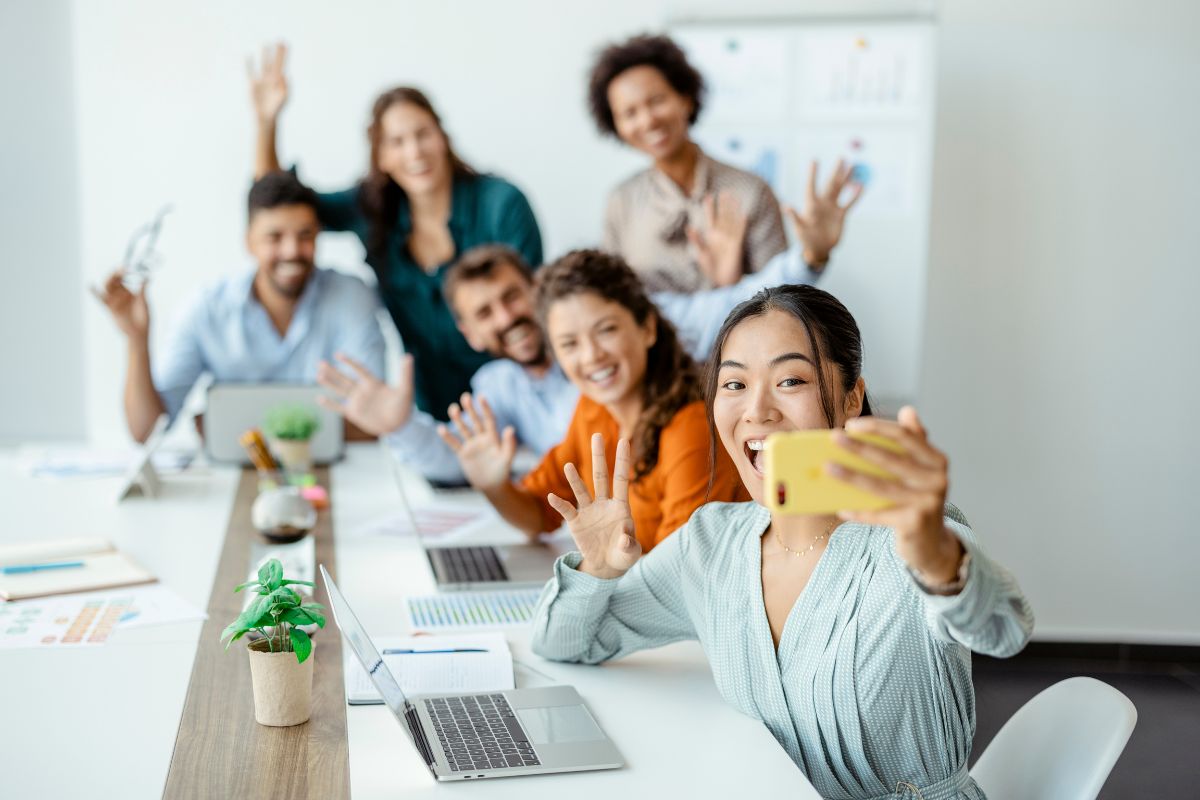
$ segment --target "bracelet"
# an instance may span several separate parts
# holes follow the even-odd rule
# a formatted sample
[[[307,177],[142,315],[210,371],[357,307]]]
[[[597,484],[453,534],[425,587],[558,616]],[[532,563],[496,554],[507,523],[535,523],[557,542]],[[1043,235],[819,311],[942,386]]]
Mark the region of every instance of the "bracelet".
[[[953,581],[942,583],[932,583],[919,571],[909,566],[910,574],[921,590],[928,594],[937,595],[954,595],[961,591],[966,585],[971,557],[970,552],[964,547],[956,577]]]

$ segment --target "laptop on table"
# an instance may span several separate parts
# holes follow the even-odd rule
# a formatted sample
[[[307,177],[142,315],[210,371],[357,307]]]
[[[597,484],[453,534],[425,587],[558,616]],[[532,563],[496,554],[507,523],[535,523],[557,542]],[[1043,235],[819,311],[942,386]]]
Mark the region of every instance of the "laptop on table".
[[[403,509],[430,564],[439,590],[491,590],[541,587],[553,574],[553,566],[561,552],[552,545],[531,543],[504,545],[431,543],[426,538],[414,509],[409,501],[394,458],[389,452],[388,456]]]
[[[344,422],[337,413],[317,405],[316,397],[325,391],[318,385],[298,384],[214,383],[208,387],[203,422],[203,436],[206,455],[212,462],[251,464],[238,438],[249,428],[262,428],[268,412],[277,406],[294,405],[309,407],[319,420],[319,426],[311,441],[313,464],[322,465],[341,460],[344,452]]]
[[[329,596],[334,619],[344,637],[433,776],[439,781],[503,777],[618,768],[624,762],[612,741],[601,730],[573,686],[559,686],[506,690],[483,694],[461,694],[406,697],[378,651],[322,564],[319,570]]]

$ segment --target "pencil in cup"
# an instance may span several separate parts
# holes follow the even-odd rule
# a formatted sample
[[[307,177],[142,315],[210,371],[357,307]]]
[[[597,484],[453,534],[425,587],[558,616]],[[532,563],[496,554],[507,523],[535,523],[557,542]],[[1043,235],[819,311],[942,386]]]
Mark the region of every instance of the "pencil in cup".
[[[270,454],[262,435],[258,429],[249,429],[239,437],[239,442],[243,447],[260,476],[260,487],[263,482],[279,485],[278,465]]]

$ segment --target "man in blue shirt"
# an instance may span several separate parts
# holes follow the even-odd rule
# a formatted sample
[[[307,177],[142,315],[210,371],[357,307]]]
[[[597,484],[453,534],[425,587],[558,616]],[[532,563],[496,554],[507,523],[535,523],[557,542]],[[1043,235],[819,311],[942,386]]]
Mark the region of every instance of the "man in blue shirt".
[[[495,416],[498,431],[511,426],[520,445],[538,457],[562,440],[578,399],[578,391],[551,357],[542,331],[534,319],[534,273],[516,251],[501,245],[486,245],[470,250],[447,271],[442,288],[460,329],[471,347],[497,357],[480,368],[471,380],[473,395],[486,400]],[[340,403],[322,397],[322,405],[339,412],[364,431],[386,437],[398,459],[435,483],[456,484],[466,481],[454,453],[437,434],[438,421],[413,406],[412,355],[405,356],[397,386],[387,386],[370,370],[339,353],[338,359],[349,371],[349,375],[322,363],[317,380],[342,398]],[[662,292],[651,295],[660,312],[676,326],[683,344],[698,361],[705,361],[719,328],[731,309],[763,288],[786,283],[812,283],[818,274],[806,266],[797,247],[771,259],[762,269],[729,286],[693,293]]]
[[[315,245],[319,229],[315,194],[291,173],[269,173],[255,182],[248,195],[247,249],[258,265],[254,270],[223,279],[208,287],[182,318],[165,351],[157,355],[152,368],[148,342],[150,318],[144,283],[131,291],[124,268],[115,271],[96,295],[105,304],[128,341],[129,360],[124,389],[125,420],[133,438],[143,442],[162,413],[175,418],[192,386],[206,372],[217,382],[266,383],[270,382],[315,383],[318,364],[338,352],[349,354],[380,375],[384,367],[384,343],[376,315],[379,304],[376,294],[356,277],[314,267]]]

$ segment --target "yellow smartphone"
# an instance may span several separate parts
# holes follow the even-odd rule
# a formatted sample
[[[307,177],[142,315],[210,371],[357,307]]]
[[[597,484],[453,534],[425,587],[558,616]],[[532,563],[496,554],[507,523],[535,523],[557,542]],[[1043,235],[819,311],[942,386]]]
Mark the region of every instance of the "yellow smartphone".
[[[833,439],[834,430],[823,429],[771,434],[764,443],[766,505],[773,512],[783,514],[827,514],[845,510],[876,510],[892,505],[890,501],[834,478],[825,471],[825,463],[832,462],[872,475],[887,478],[894,478],[893,474],[840,447]],[[903,448],[892,439],[875,435],[849,433],[851,438],[877,445],[897,453],[904,453]]]

